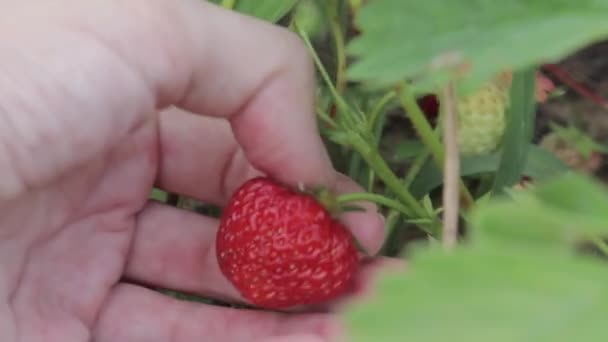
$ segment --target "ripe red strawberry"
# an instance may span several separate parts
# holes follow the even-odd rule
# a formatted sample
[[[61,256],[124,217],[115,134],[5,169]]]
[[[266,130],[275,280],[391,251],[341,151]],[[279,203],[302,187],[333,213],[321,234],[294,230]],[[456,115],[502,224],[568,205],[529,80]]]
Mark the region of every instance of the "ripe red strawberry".
[[[289,189],[268,178],[259,177],[246,182],[235,192],[223,213],[216,241],[218,263],[223,273],[246,299],[255,305],[272,309],[303,305],[317,304],[332,299],[346,291],[358,266],[358,251],[352,236],[345,227],[331,216],[330,212],[310,195]]]

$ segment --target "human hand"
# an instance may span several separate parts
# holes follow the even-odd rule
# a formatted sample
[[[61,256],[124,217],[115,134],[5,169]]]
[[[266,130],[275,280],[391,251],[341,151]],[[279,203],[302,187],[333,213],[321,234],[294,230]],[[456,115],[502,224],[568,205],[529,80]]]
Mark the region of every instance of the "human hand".
[[[335,173],[317,132],[313,108],[314,73],[306,52],[296,37],[284,30],[218,8],[198,0],[103,0],[86,1],[64,0],[46,2],[23,1],[4,6],[0,20],[0,156],[0,341],[20,341],[255,341],[274,338],[295,341],[327,340],[340,332],[332,314],[311,313],[287,316],[269,312],[240,310],[179,301],[136,284],[144,284],[230,300],[242,300],[219,271],[213,249],[217,220],[148,201],[152,185],[221,206],[238,185],[261,172],[288,183],[321,184],[344,191],[359,190],[353,182]],[[345,219],[362,244],[371,252],[377,251],[383,238],[382,219],[373,212],[351,213]]]

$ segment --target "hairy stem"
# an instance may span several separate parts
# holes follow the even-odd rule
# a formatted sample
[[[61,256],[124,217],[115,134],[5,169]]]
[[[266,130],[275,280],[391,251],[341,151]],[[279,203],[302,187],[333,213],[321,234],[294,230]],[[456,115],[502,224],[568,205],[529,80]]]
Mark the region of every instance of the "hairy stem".
[[[340,94],[332,82],[327,71],[324,66],[314,48],[307,34],[294,21],[294,26],[296,30],[303,40],[308,49],[315,64],[324,82],[327,86],[334,99],[337,108],[343,116],[349,125],[356,125],[355,120],[346,102],[340,95]]]
[[[347,137],[348,142],[361,156],[376,174],[404,205],[407,209],[407,216],[416,219],[431,219],[432,224],[420,224],[419,227],[426,232],[432,235],[439,234],[437,218],[431,214],[427,213],[425,209],[408,190],[390,168],[378,151],[372,141],[367,141],[362,136],[371,136],[370,132],[365,132],[357,121],[355,114],[345,101],[332,83],[327,72],[306,33],[294,21],[294,28],[302,38],[310,53],[316,66],[320,73],[323,80],[329,89],[335,101],[337,107],[343,115],[343,120],[339,120],[341,124],[346,125]]]
[[[316,113],[320,119],[330,126],[335,128],[337,125],[336,123],[330,115],[324,112],[321,108],[317,108],[316,111]]]
[[[416,157],[411,165],[405,178],[403,183],[405,187],[409,188],[430,156],[430,152],[426,149]]]
[[[382,133],[386,120],[386,113],[383,112],[384,107],[395,97],[394,91],[390,91],[383,96],[375,105],[372,109],[369,116],[368,115],[367,129],[370,133],[372,137],[374,146],[378,148],[381,139]],[[375,173],[373,169],[369,169],[367,181],[367,185],[368,191],[372,191],[376,177]]]
[[[373,108],[369,115],[368,128],[369,132],[373,132],[377,142],[380,136],[379,132],[375,132],[374,133],[375,129],[379,129],[382,127],[378,127],[378,119],[382,112],[382,110],[396,95],[394,91],[389,91],[383,96]]]
[[[407,206],[406,216],[412,218],[429,218],[429,215],[424,208],[416,199],[403,185],[401,181],[390,168],[375,148],[368,146],[364,141],[354,141],[353,146],[361,155],[363,158],[385,184],[397,197],[401,202]],[[430,234],[434,235],[438,232],[431,226],[421,225],[420,228]],[[436,221],[436,217],[431,217],[431,221]]]
[[[424,113],[418,105],[416,98],[413,93],[409,91],[406,85],[401,85],[398,90],[399,98],[401,105],[411,121],[421,140],[429,149],[434,159],[438,165],[443,165],[444,153],[443,147],[440,141],[436,136]]]
[[[332,34],[334,38],[336,54],[336,60],[337,64],[336,69],[336,89],[339,94],[343,93],[345,89],[346,83],[345,73],[346,71],[346,65],[345,42],[344,37],[337,13],[338,9],[337,8],[339,5],[337,1],[332,1],[330,12],[331,18],[330,23],[330,27]]]
[[[371,193],[363,192],[361,193],[353,193],[345,194],[338,196],[337,200],[339,204],[357,201],[366,201],[376,203],[395,210],[405,215],[409,214],[410,210],[398,201],[389,198],[382,195]]]

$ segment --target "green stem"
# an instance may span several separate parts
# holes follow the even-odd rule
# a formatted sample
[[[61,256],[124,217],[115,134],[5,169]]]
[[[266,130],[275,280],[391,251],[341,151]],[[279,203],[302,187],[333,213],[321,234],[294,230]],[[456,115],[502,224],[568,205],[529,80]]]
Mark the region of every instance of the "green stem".
[[[348,170],[348,174],[350,177],[358,182],[360,181],[361,169],[361,157],[360,155],[356,153],[352,153],[350,158]]]
[[[314,48],[306,32],[301,29],[295,22],[294,25],[296,30],[302,38],[309,51],[318,70],[323,80],[328,87],[335,101],[338,108],[343,111],[348,111],[348,105],[340,95],[333,84],[326,70]]]
[[[401,105],[408,115],[421,140],[429,150],[435,161],[443,172],[444,164],[445,151],[441,142],[437,136],[420,108],[414,95],[405,84],[401,84],[398,88],[398,92]],[[462,202],[462,207],[467,208],[471,206],[474,202],[473,197],[468,189],[462,180],[460,180],[459,189]]]
[[[401,181],[393,172],[375,148],[367,144],[362,140],[357,141],[353,139],[352,143],[353,147],[360,153],[362,157],[391,191],[396,195],[399,200],[407,206],[406,216],[412,218],[429,218],[429,214],[410,192],[404,187]],[[421,229],[432,235],[438,234],[437,227],[436,217],[432,217],[433,224],[429,226],[425,225],[420,225]]]
[[[398,211],[404,215],[408,215],[409,209],[402,204],[398,201],[389,198],[382,195],[371,193],[353,193],[345,194],[338,196],[337,200],[339,204],[357,201],[366,201],[376,203]]]
[[[330,27],[334,38],[335,44],[337,64],[336,71],[336,89],[338,93],[343,93],[345,88],[346,83],[345,80],[346,63],[345,44],[344,37],[335,8],[332,8],[331,12],[331,16]],[[336,4],[331,7],[338,6],[336,1],[332,2]]]
[[[337,125],[335,121],[326,113],[320,108],[316,108],[316,113],[319,117],[320,118],[329,125],[333,127],[336,127]]]
[[[371,168],[369,169],[368,170],[367,187],[367,191],[373,192],[372,191],[374,190],[375,178],[375,173]]]
[[[367,130],[371,133],[374,145],[377,149],[379,146],[383,129],[386,121],[386,113],[381,110],[395,97],[395,91],[390,91],[381,98],[378,102],[372,109],[367,122]],[[367,189],[371,192],[376,179],[374,169],[368,169]]]
[[[420,171],[430,156],[430,152],[428,148],[425,148],[422,153],[418,155],[410,167],[404,181],[404,184],[408,189],[414,181],[418,175]],[[437,134],[441,128],[439,124],[435,129],[435,133]]]
[[[437,164],[443,169],[444,151],[443,147],[425,116],[422,110],[421,110],[413,93],[409,91],[407,85],[403,84],[399,88],[398,94],[401,105],[410,119],[420,138],[430,151]]]
[[[236,1],[237,0],[222,0],[222,1],[221,5],[225,8],[229,9],[233,9],[235,5]]]
[[[318,55],[313,47],[307,34],[294,21],[294,27],[301,37],[309,50],[316,65],[324,81],[335,99],[337,108],[344,114],[344,118],[349,122],[343,122],[350,125],[355,131],[350,131],[349,138],[350,142],[353,147],[386,185],[408,209],[408,217],[428,219],[429,215],[424,208],[408,190],[403,185],[400,180],[393,172],[379,153],[376,147],[367,142],[356,132],[359,128],[351,110],[346,102],[340,95],[332,83]],[[440,233],[437,228],[437,218],[433,216],[431,225],[420,225],[420,228],[432,235]]]
[[[382,112],[382,110],[396,95],[394,91],[390,91],[384,95],[373,108],[369,116],[369,122],[368,130],[373,132],[376,128],[381,128],[377,123],[379,117]],[[377,141],[379,136],[378,132],[375,132],[374,136]]]
[[[385,227],[386,231],[384,243],[381,249],[380,254],[385,256],[391,250],[398,241],[396,238],[396,234],[398,233],[397,229],[397,224],[403,222],[402,217],[397,210],[391,210],[386,216],[386,220]]]
[[[411,209],[408,213],[409,216],[425,217],[426,213],[423,208],[409,191],[403,187],[400,181],[376,150],[372,148],[363,148],[355,144],[354,146],[370,166],[389,188],[390,190],[394,192],[397,197]]]
[[[426,149],[417,156],[409,170],[404,181],[404,186],[409,188],[424,165],[429,157],[430,157],[430,153],[428,149]]]
[[[608,243],[601,238],[597,236],[592,237],[592,239],[593,242],[596,246],[604,255],[608,256]]]

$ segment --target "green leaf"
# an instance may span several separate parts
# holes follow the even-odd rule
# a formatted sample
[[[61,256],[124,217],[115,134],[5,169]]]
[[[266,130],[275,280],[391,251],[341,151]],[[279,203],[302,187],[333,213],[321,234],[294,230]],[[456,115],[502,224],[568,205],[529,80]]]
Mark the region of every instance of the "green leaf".
[[[299,0],[265,0],[261,1],[257,0],[238,0],[234,9],[242,13],[250,15],[270,22],[275,23],[288,13],[296,4]]]
[[[517,241],[519,245],[553,246],[558,245],[565,246],[579,243],[590,238],[601,236],[608,233],[608,194],[604,187],[581,175],[570,173],[545,182],[539,183],[528,191],[517,191],[511,193],[513,200],[487,201],[477,206],[470,215],[470,221],[475,228],[473,235],[476,239],[506,240]]]
[[[434,248],[423,252],[415,253],[408,263],[407,271],[385,275],[379,281],[372,296],[352,304],[343,316],[352,342],[400,341],[422,341],[511,342],[515,341],[546,342],[605,341],[605,312],[608,302],[606,265],[596,260],[548,250],[525,249],[485,245],[474,247],[459,247],[450,254]]]
[[[376,86],[391,86],[406,78],[414,81],[419,91],[431,91],[446,83],[455,67],[470,67],[461,89],[469,92],[499,72],[507,69],[518,70],[540,62],[556,60],[591,43],[605,38],[608,34],[608,0],[511,0],[507,1],[483,0],[436,1],[420,0],[376,0],[363,7],[357,18],[357,25],[363,33],[349,44],[348,52],[359,60],[348,69],[348,76],[353,80],[367,82]]]
[[[571,246],[590,237],[590,233],[597,231],[598,221],[594,219],[579,222],[580,216],[573,215],[548,207],[534,197],[524,196],[519,196],[516,202],[504,200],[499,202],[488,200],[478,205],[469,216],[469,221],[476,229],[471,237],[476,241],[504,241],[516,243],[521,246],[533,246],[537,248],[545,247],[552,248],[556,246]]]
[[[519,182],[526,163],[529,148],[534,132],[536,75],[535,68],[529,68],[525,70],[514,72],[510,96],[511,98],[508,114],[508,122],[502,144],[501,149],[502,150],[500,163],[494,179],[493,192],[497,194],[501,194],[505,188],[511,187]]]
[[[605,184],[600,183],[586,176],[579,174],[571,173],[535,188],[534,192],[538,198],[544,201],[544,203],[557,209],[569,212],[574,212],[581,215],[603,220],[606,222],[606,230],[608,233],[608,195]]]
[[[537,179],[548,179],[562,174],[569,171],[567,166],[551,153],[535,145],[530,145],[529,150],[522,174]],[[417,176],[412,183],[411,188],[412,194],[418,198],[426,194],[441,184],[443,180],[441,171],[433,161],[429,161],[425,165],[419,172]],[[500,162],[500,151],[496,153],[478,156],[462,158],[461,165],[461,176],[471,176],[491,172],[498,170]]]

